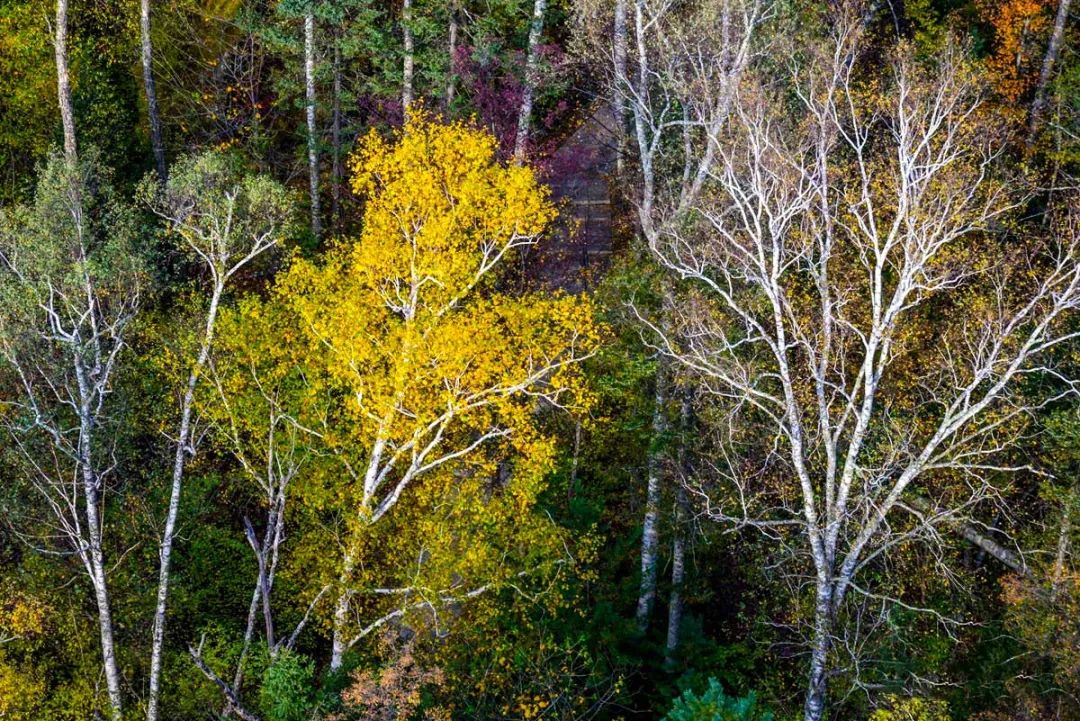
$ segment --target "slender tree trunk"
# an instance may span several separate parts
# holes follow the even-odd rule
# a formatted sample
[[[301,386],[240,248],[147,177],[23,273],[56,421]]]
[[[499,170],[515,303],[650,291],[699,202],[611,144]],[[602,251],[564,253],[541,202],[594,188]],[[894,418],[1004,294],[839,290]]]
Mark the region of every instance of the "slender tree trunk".
[[[457,2],[451,2],[449,10],[448,45],[449,62],[445,94],[445,105],[448,111],[454,99],[456,80],[456,65],[458,30],[458,7]]]
[[[677,663],[677,653],[680,641],[683,612],[683,589],[685,572],[686,518],[686,509],[687,501],[685,488],[680,484],[677,490],[675,524],[672,555],[672,573],[671,580],[672,586],[668,611],[668,623],[665,650],[665,666],[670,670],[674,669]]]
[[[67,26],[68,0],[57,0],[56,9],[56,25],[54,39],[55,60],[57,72],[58,98],[61,114],[63,130],[65,155],[68,161],[73,164],[77,161],[77,149],[76,136],[69,76],[67,45]]]
[[[534,8],[529,32],[525,74],[514,149],[514,158],[517,163],[523,162],[529,137],[529,133],[534,97],[539,81],[539,46],[544,24],[544,17],[546,10],[546,0],[534,0]]]
[[[98,612],[99,628],[103,659],[103,665],[112,718],[117,721],[122,717],[122,699],[120,677],[117,665],[113,626],[100,535],[96,534],[96,538],[91,541],[90,556],[92,571],[92,580]],[[89,517],[87,522],[93,522]]]
[[[641,547],[641,577],[636,617],[639,628],[644,632],[648,628],[649,620],[656,596],[658,552],[658,521],[662,467],[662,456],[660,449],[667,427],[665,408],[667,400],[666,374],[662,358],[657,372],[652,424],[652,440],[647,462],[647,479],[645,512],[643,520]]]
[[[333,620],[332,653],[330,666],[331,670],[336,670],[342,667],[344,654],[347,649],[347,641],[345,637],[345,625],[348,619],[348,614],[350,595],[348,588],[349,578],[353,568],[354,559],[351,551],[344,556],[343,570],[341,575],[339,595],[335,605]]]
[[[332,129],[332,225],[336,230],[340,220],[340,200],[342,179],[343,175],[341,158],[342,144],[341,140],[342,120],[341,104],[342,88],[340,38],[340,32],[335,34],[333,65],[333,96]]]
[[[122,717],[122,700],[120,678],[117,665],[113,626],[102,545],[103,523],[99,511],[101,502],[100,479],[93,466],[93,414],[90,403],[91,392],[86,371],[77,360],[76,375],[82,399],[79,410],[80,421],[79,442],[79,463],[83,484],[89,550],[81,554],[86,559],[97,605],[103,665],[112,718],[117,721]]]
[[[184,473],[188,456],[194,453],[191,443],[191,420],[197,383],[208,358],[213,337],[220,300],[224,288],[222,279],[215,279],[215,284],[205,323],[203,338],[196,361],[190,372],[182,401],[171,482],[170,500],[163,534],[159,550],[159,576],[152,636],[151,662],[147,706],[147,721],[158,721],[162,666],[167,603],[169,589],[171,556],[176,529]]]
[[[261,595],[261,584],[257,583],[254,589],[250,603],[242,646],[233,680],[232,689],[235,695],[240,699],[244,670],[244,666],[254,635]]]
[[[816,594],[814,626],[814,634],[807,692],[804,708],[804,721],[820,721],[824,716],[827,698],[828,660],[832,637],[833,605],[833,587],[828,578],[818,578]]]
[[[1055,22],[1050,40],[1043,62],[1033,104],[1031,109],[1028,142],[1029,146],[1033,143],[1040,125],[1041,117],[1046,108],[1048,91],[1054,67],[1060,54],[1065,28],[1068,18],[1071,0],[1059,0]]]
[[[1076,491],[1075,485],[1066,496],[1064,500],[1058,538],[1057,549],[1051,582],[1051,594],[1056,595],[1064,575],[1068,557],[1071,538],[1071,526],[1072,508]]]
[[[147,103],[150,137],[159,182],[163,184],[167,181],[167,169],[160,117],[159,113],[153,69],[153,56],[151,32],[151,0],[141,0],[140,10],[141,52],[144,86]]]
[[[304,17],[304,56],[306,103],[307,139],[310,183],[311,224],[312,233],[317,241],[321,236],[321,228],[319,192],[318,136],[316,122],[316,102],[314,68],[314,16],[309,14]]]
[[[688,518],[688,502],[686,488],[690,473],[689,451],[688,446],[693,424],[689,392],[683,391],[681,395],[680,416],[679,465],[681,475],[677,486],[672,559],[671,591],[668,609],[668,623],[665,650],[665,666],[670,670],[675,668],[677,661],[677,652],[680,641],[683,612],[683,589],[685,572],[686,525]]]
[[[617,142],[616,162],[618,175],[622,177],[627,149],[626,127],[627,109],[624,95],[628,89],[627,63],[628,59],[627,20],[627,0],[616,0],[615,5],[613,31],[613,53],[615,76],[612,91],[612,102]]]
[[[411,25],[412,17],[412,0],[403,0],[401,20],[402,26],[404,52],[403,65],[402,100],[403,113],[407,114],[413,102],[414,54],[414,39]]]

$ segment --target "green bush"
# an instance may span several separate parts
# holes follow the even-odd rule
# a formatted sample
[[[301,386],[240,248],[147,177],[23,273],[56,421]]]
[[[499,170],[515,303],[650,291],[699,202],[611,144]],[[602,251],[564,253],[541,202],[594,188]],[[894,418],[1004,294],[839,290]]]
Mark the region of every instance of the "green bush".
[[[276,658],[263,674],[260,696],[260,706],[265,721],[306,721],[311,715],[314,705],[314,665],[310,658],[302,655],[287,651]]]
[[[714,678],[710,678],[707,689],[699,695],[688,690],[677,699],[663,721],[771,721],[774,717],[772,712],[758,707],[756,694],[752,692],[743,697],[733,697],[725,694],[719,682]]]

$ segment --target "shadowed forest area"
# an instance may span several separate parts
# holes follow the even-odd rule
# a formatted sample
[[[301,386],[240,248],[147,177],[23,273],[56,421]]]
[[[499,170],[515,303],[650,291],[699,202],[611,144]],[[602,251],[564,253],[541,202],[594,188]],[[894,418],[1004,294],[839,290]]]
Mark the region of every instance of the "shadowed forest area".
[[[1080,721],[1080,146],[1080,8],[1069,0],[0,0],[0,721]]]

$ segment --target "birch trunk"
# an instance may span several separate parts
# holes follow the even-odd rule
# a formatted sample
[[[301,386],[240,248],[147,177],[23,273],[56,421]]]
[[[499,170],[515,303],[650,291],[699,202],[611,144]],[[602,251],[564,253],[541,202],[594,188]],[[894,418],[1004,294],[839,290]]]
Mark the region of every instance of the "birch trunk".
[[[92,453],[94,420],[90,399],[92,395],[87,374],[80,361],[76,359],[76,368],[79,390],[82,400],[79,410],[80,425],[78,453],[86,506],[88,552],[83,553],[94,591],[98,614],[99,628],[103,665],[112,718],[117,721],[122,717],[122,698],[116,658],[113,627],[102,545],[103,522],[99,514],[100,499],[100,480],[93,466]]]
[[[67,57],[67,24],[68,0],[57,0],[56,9],[56,26],[54,40],[55,59],[57,71],[58,97],[63,129],[65,155],[69,162],[74,163],[77,159],[77,148],[74,119],[70,86],[70,81]]]
[[[637,623],[642,632],[647,630],[656,594],[658,549],[658,520],[662,466],[661,455],[658,448],[667,429],[665,414],[665,407],[667,399],[666,378],[662,364],[658,370],[657,374],[652,423],[652,441],[647,462],[647,479],[645,512],[643,520],[641,548],[641,579],[636,614]]]
[[[1068,18],[1071,0],[1059,0],[1057,12],[1051,38],[1043,62],[1031,112],[1028,141],[1029,146],[1033,143],[1047,102],[1047,93],[1054,67],[1060,54],[1065,28]]]
[[[672,559],[671,593],[669,599],[667,632],[665,650],[665,666],[671,671],[677,664],[677,652],[680,640],[683,611],[683,598],[682,594],[685,574],[686,523],[688,514],[686,486],[690,473],[689,452],[688,447],[692,425],[691,407],[689,394],[685,391],[681,394],[680,413],[680,424],[679,467],[682,475],[677,486]]]
[[[224,289],[222,279],[217,278],[207,314],[202,341],[196,361],[190,372],[181,405],[181,410],[172,475],[170,498],[164,531],[159,551],[160,568],[152,636],[151,662],[147,708],[147,721],[157,721],[159,717],[159,706],[167,600],[169,588],[171,556],[176,530],[184,472],[188,455],[194,453],[191,443],[191,420],[193,411],[195,390],[202,370],[207,362],[213,337],[220,300]]]
[[[623,175],[625,155],[627,150],[626,127],[627,110],[624,95],[628,81],[627,76],[628,49],[627,34],[627,0],[616,0],[614,13],[613,36],[613,53],[615,80],[612,92],[612,102],[615,121],[615,129],[617,141],[616,167],[619,177]]]
[[[1072,508],[1077,487],[1073,487],[1064,500],[1058,538],[1057,549],[1051,582],[1051,594],[1056,596],[1065,572],[1068,557],[1071,538],[1071,526]]]
[[[314,16],[309,14],[304,17],[304,55],[306,106],[307,138],[310,186],[311,221],[312,233],[317,241],[321,236],[321,227],[319,193],[318,139],[316,123],[316,102],[314,68]]]
[[[458,29],[458,7],[456,2],[451,2],[449,12],[448,43],[448,55],[449,53],[448,73],[445,94],[445,105],[448,111],[454,99],[456,80],[456,62]]]
[[[353,567],[353,557],[351,551],[345,555],[343,571],[341,575],[339,595],[335,605],[333,621],[332,653],[330,667],[332,671],[341,668],[344,654],[348,647],[348,643],[345,637],[345,626],[347,619],[349,604],[348,579]]]
[[[672,554],[672,586],[668,611],[668,623],[665,650],[665,665],[668,670],[673,670],[677,663],[677,655],[681,634],[681,625],[683,614],[683,598],[682,594],[685,574],[686,512],[687,501],[685,488],[681,484],[677,491],[675,527]]]
[[[411,26],[412,14],[412,5],[411,0],[403,0],[402,13],[401,17],[404,49],[403,68],[402,101],[403,113],[407,114],[413,101],[414,53],[414,39]]]
[[[535,93],[538,83],[539,64],[538,49],[543,30],[544,18],[546,10],[546,0],[534,0],[534,8],[529,32],[525,74],[514,149],[514,158],[517,163],[523,162],[529,135],[530,123]]]
[[[151,0],[141,0],[140,11],[141,55],[144,85],[144,91],[146,95],[151,145],[155,161],[155,166],[159,182],[163,184],[167,181],[167,170],[161,124],[156,93],[156,87],[153,72],[153,54],[151,32]]]
[[[816,594],[813,646],[811,652],[811,661],[807,693],[804,708],[804,721],[820,721],[824,715],[827,699],[828,659],[832,637],[833,603],[833,587],[828,578],[824,578],[819,575]]]
[[[340,32],[335,35],[333,66],[333,99],[332,122],[332,216],[331,220],[332,226],[336,230],[340,217],[340,201],[342,177],[341,148],[341,129],[342,123],[341,100],[342,90],[341,67]]]

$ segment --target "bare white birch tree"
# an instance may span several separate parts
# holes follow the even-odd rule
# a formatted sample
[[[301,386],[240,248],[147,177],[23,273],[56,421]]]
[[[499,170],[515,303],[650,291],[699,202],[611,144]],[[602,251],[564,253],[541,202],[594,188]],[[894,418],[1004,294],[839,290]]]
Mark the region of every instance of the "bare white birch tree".
[[[224,329],[227,348],[211,356],[208,366],[214,389],[207,400],[205,413],[238,465],[242,474],[262,492],[266,513],[261,540],[252,523],[244,517],[245,537],[255,556],[257,571],[240,653],[231,686],[213,672],[201,657],[201,646],[189,646],[189,653],[198,668],[221,689],[230,710],[242,718],[255,717],[242,706],[242,688],[246,663],[261,615],[267,654],[274,660],[282,650],[293,649],[312,612],[329,588],[325,586],[315,594],[302,618],[290,633],[278,637],[271,598],[285,539],[286,508],[290,486],[310,458],[313,438],[318,434],[300,424],[295,408],[298,394],[304,392],[302,373],[296,372],[282,376],[259,352],[260,346],[234,324]]]
[[[242,269],[277,243],[289,216],[289,204],[286,191],[272,180],[259,176],[241,176],[226,158],[220,155],[204,154],[177,163],[164,190],[147,189],[151,207],[180,238],[188,250],[201,261],[209,284],[203,327],[198,336],[181,396],[170,487],[170,499],[159,549],[159,577],[153,626],[147,721],[158,719],[171,558],[175,539],[185,468],[189,459],[195,452],[193,427],[196,389],[210,355],[221,302],[230,283]]]
[[[830,679],[847,670],[858,684],[858,666],[845,668],[838,657],[853,643],[844,613],[858,613],[860,599],[880,606],[885,599],[860,578],[903,542],[940,543],[939,528],[967,520],[976,505],[995,496],[994,478],[1021,469],[1004,454],[1022,435],[1027,417],[1051,399],[1026,397],[1017,386],[1033,374],[1058,382],[1057,396],[1072,392],[1072,380],[1053,364],[1051,352],[1077,335],[1063,323],[1080,304],[1080,242],[1075,228],[1013,254],[991,231],[1016,206],[1008,182],[997,176],[1004,139],[980,115],[979,79],[955,47],[925,69],[903,48],[890,60],[887,77],[857,81],[860,23],[854,16],[834,19],[831,44],[784,54],[791,75],[781,88],[746,79],[728,94],[731,124],[699,123],[712,162],[698,166],[700,182],[670,201],[680,220],[646,232],[657,261],[690,287],[667,328],[646,319],[658,350],[699,377],[720,410],[716,473],[730,495],[704,495],[714,517],[741,526],[751,526],[784,539],[792,553],[808,565],[813,606],[805,719],[824,718]],[[748,434],[761,438],[748,454]]]
[[[708,0],[686,12],[663,0],[633,0],[634,68],[628,69],[619,33],[620,7],[616,6],[616,34],[612,54],[617,104],[630,111],[640,179],[632,199],[637,208],[639,228],[647,243],[653,246],[669,225],[677,222],[698,196],[714,160],[715,146],[708,139],[726,124],[735,89],[755,50],[756,31],[772,14],[768,0]],[[641,548],[641,581],[636,616],[639,627],[645,631],[655,598],[659,542],[657,527],[663,468],[661,437],[667,429],[668,378],[667,358],[658,358],[653,417],[653,441],[646,468],[646,499]],[[672,304],[670,283],[661,288],[662,317],[667,318]]]
[[[104,675],[112,718],[120,719],[124,708],[110,600],[105,544],[106,492],[117,467],[115,413],[110,397],[129,327],[137,312],[146,278],[134,243],[136,228],[131,213],[108,198],[93,197],[81,189],[102,185],[90,163],[77,164],[54,155],[39,182],[34,205],[0,214],[0,373],[9,376],[12,397],[0,399],[0,422],[22,460],[27,483],[41,500],[44,513],[21,532],[44,553],[75,556],[90,582],[96,605]],[[94,210],[92,219],[84,208]]]

